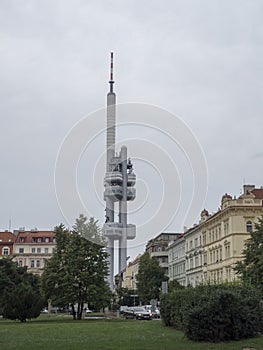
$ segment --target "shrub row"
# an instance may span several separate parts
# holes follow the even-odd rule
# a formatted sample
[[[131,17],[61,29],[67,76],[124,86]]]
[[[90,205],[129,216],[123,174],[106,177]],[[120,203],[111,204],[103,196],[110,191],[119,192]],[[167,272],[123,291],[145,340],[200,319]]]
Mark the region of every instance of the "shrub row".
[[[162,296],[161,303],[161,314],[165,325],[174,327],[184,331],[188,339],[199,341],[207,341],[214,342],[231,340],[235,340],[252,337],[263,331],[263,305],[259,294],[257,290],[239,285],[201,285],[195,288],[190,287],[179,290],[175,290]]]

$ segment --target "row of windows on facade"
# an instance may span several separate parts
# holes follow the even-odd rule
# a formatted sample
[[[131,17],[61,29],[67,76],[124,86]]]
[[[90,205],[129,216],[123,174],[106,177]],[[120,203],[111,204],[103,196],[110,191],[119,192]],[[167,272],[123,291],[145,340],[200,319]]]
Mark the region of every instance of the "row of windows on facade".
[[[161,263],[168,263],[168,257],[166,256],[162,257],[157,257],[158,262]]]
[[[47,254],[51,253],[51,252],[50,248],[46,247],[42,250],[42,248],[38,247],[39,248],[32,247],[31,249],[31,253],[42,253],[42,252],[46,254]],[[19,248],[19,252],[20,254],[24,254],[25,253],[25,249],[23,248]],[[53,254],[55,250],[55,248],[52,248],[52,252]]]
[[[204,272],[202,275],[198,275],[194,277],[192,276],[185,276],[188,285],[189,284],[196,285],[203,282],[204,280],[205,282],[220,283],[226,281],[231,281],[232,277],[233,271],[231,267],[226,267],[223,269],[223,268],[208,272]],[[224,269],[225,269],[225,277],[224,274]]]
[[[224,280],[231,281],[232,279],[231,274],[232,276],[232,271],[233,271],[231,267],[225,267],[225,280],[224,277],[224,272],[223,268],[213,271],[212,271],[208,273],[206,272],[203,274],[205,282],[206,281],[212,281],[215,283],[223,282]]]
[[[169,270],[169,275],[173,277],[180,275],[185,273],[185,263],[180,263],[182,264],[177,264],[172,266],[172,267],[169,268],[170,272]]]
[[[207,241],[207,235],[205,231],[202,235],[203,237],[203,245],[205,245],[208,243],[211,243],[218,240],[219,239],[221,239],[221,228],[220,223],[218,226],[208,231],[208,242]],[[186,243],[186,251],[193,249],[198,247],[198,238],[195,238],[194,243],[191,239],[188,247],[188,243]],[[253,230],[253,225],[252,221],[247,221],[246,224],[246,232],[251,233]],[[227,235],[229,232],[229,226],[228,222],[224,222],[224,235]],[[200,235],[199,240],[199,246],[201,246],[202,244],[202,238]]]
[[[40,268],[41,266],[41,261],[39,260],[31,260],[30,263],[30,268]],[[24,264],[23,260],[19,260],[18,262],[18,266],[21,267],[25,266],[27,264]],[[46,266],[47,261],[45,260],[44,259],[44,264],[42,265]]]
[[[223,255],[222,257],[223,250],[221,247],[220,248],[214,249],[208,253],[204,253],[203,258],[203,262],[204,266],[210,263],[211,264],[218,263],[222,261]],[[197,255],[194,259],[190,258],[186,263],[186,267],[187,269],[191,269],[202,266],[202,255],[198,256]],[[230,258],[230,243],[229,243],[225,245],[225,259]]]
[[[43,242],[48,243],[52,242],[55,243],[55,237],[53,237],[53,241],[51,237],[32,237],[31,242],[34,243],[41,243]],[[27,237],[20,237],[19,240],[20,243],[24,243],[26,238]]]

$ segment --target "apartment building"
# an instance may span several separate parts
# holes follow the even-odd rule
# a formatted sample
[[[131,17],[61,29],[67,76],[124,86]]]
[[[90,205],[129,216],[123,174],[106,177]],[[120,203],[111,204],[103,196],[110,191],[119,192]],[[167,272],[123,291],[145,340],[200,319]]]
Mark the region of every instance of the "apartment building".
[[[161,233],[153,239],[149,240],[146,246],[146,252],[148,252],[149,253],[151,257],[155,257],[158,261],[161,267],[163,267],[165,273],[168,277],[169,270],[168,272],[168,253],[167,248],[169,244],[170,243],[176,240],[177,240],[181,233],[164,232],[162,233]]]
[[[0,258],[2,257],[6,257],[13,254],[13,245],[15,241],[16,237],[13,233],[8,231],[3,231],[5,232],[0,232]]]
[[[246,240],[250,237],[250,233],[254,230],[257,219],[263,215],[263,188],[257,189],[254,186],[244,185],[243,194],[237,198],[233,198],[228,194],[223,195],[221,202],[221,206],[217,213],[210,215],[206,212],[203,212],[203,216],[201,217],[200,232],[202,236],[203,253],[203,277],[204,281],[208,281],[216,283],[235,280],[237,277],[233,269],[237,261],[242,260],[242,253],[244,246]]]
[[[170,243],[167,248],[168,255],[169,275],[169,279],[172,280],[177,280],[181,285],[186,286],[186,274],[185,267],[186,263],[185,252],[185,238],[183,234],[179,236],[177,240]]]
[[[122,277],[122,287],[125,288],[133,290],[136,290],[136,285],[137,283],[136,276],[138,273],[139,269],[139,265],[141,254],[140,254],[132,261],[131,261],[123,272]]]
[[[31,272],[35,274],[41,274],[45,265],[47,260],[51,257],[55,249],[56,245],[55,239],[55,235],[53,231],[38,231],[37,228],[29,231],[21,230],[16,231],[16,238],[13,247],[13,260],[17,262],[18,266],[28,266],[28,272]]]
[[[185,245],[185,283],[194,286],[202,282],[219,283],[227,281],[233,281],[238,278],[233,269],[237,261],[242,260],[242,253],[245,242],[250,236],[250,232],[252,232],[259,217],[263,216],[263,188],[256,188],[252,185],[244,185],[243,192],[238,198],[232,196],[226,193],[222,197],[220,207],[216,213],[211,214],[206,210],[202,210],[200,222],[195,225],[184,233],[184,239],[176,242],[168,247],[169,265],[169,278],[179,278],[183,282],[183,277],[174,271],[179,268],[174,255],[178,249]],[[181,264],[184,258],[181,256]]]

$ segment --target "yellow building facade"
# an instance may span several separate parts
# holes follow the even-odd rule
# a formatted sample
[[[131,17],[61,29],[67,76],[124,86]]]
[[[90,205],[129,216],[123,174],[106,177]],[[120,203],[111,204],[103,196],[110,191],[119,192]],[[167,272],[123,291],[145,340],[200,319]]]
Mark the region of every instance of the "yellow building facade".
[[[246,240],[250,237],[250,233],[255,229],[255,224],[263,214],[263,188],[257,188],[251,185],[244,185],[243,194],[237,198],[233,197],[228,194],[224,194],[222,198],[220,207],[217,212],[213,214],[209,214],[207,210],[202,210],[200,222],[185,232],[182,239],[175,243],[167,249],[170,250],[169,269],[169,275],[170,279],[177,279],[182,284],[195,286],[201,283],[219,283],[229,281],[234,281],[238,277],[233,269],[238,261],[243,259],[242,252],[244,248]],[[184,241],[185,261],[185,279],[177,273],[178,265],[183,263],[183,255],[176,259],[172,259],[177,246]],[[175,271],[172,276],[172,271]]]

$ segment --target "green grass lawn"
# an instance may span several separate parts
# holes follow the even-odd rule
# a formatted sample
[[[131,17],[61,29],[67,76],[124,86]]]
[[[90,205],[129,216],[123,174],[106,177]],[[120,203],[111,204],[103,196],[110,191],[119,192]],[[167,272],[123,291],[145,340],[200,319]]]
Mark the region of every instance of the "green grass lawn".
[[[182,333],[166,327],[159,320],[149,321],[125,320],[121,319],[111,320],[92,320],[74,321],[70,318],[66,316],[42,316],[36,320],[24,323],[10,321],[4,320],[0,320],[0,350],[11,350],[15,349],[24,350],[85,350],[83,349],[100,350],[106,349],[137,350],[197,350],[209,349],[220,350],[224,349],[229,350],[242,350],[243,348],[250,347],[259,350],[263,350],[263,337],[259,337],[242,341],[216,344],[204,343],[196,343],[188,341]]]

